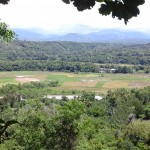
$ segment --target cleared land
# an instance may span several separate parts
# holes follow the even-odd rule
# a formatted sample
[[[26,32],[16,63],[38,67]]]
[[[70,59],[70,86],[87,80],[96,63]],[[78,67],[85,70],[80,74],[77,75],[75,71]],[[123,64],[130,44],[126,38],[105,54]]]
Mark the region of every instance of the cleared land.
[[[104,74],[104,77],[101,77],[100,74],[96,73],[82,73],[76,74],[72,73],[56,72],[52,72],[32,71],[17,71],[15,72],[0,72],[0,86],[10,83],[11,84],[15,84],[28,82],[35,81],[58,81],[60,84],[60,86],[56,88],[59,90],[85,90],[99,92],[105,92],[110,89],[125,88],[142,88],[148,86],[150,86],[150,74]]]

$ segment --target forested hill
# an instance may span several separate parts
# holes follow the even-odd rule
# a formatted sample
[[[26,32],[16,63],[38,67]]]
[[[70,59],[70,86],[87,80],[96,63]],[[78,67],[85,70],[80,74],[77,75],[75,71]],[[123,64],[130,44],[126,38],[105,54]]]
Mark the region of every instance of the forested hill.
[[[88,62],[99,63],[103,64],[106,63],[119,64],[117,63],[126,64],[134,64],[149,65],[150,63],[150,44],[132,45],[115,44],[97,43],[87,43],[65,42],[38,42],[20,41],[16,41],[8,44],[4,43],[0,43],[0,60],[7,60],[11,61],[18,60],[42,60],[46,61],[48,60],[53,61],[57,61],[78,62]]]

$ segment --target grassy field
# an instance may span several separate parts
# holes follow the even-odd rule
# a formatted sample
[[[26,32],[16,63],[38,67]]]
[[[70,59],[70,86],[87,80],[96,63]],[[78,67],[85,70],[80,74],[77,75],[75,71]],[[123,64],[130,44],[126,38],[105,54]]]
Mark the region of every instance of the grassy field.
[[[105,92],[109,90],[109,89],[126,88],[141,88],[146,86],[150,86],[150,74],[104,74],[104,77],[101,77],[99,74],[95,73],[82,73],[76,74],[72,73],[56,72],[50,72],[32,71],[21,71],[17,72],[0,72],[0,86],[4,85],[9,83],[14,84],[29,82],[38,80],[41,81],[59,81],[61,87],[57,87],[59,91],[60,90],[83,90],[99,92]]]

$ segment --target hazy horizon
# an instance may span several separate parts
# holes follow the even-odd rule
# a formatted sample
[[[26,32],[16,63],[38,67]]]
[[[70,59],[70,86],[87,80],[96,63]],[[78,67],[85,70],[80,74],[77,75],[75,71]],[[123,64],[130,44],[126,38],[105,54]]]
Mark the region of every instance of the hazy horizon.
[[[10,3],[7,5],[0,5],[1,13],[0,17],[2,21],[7,23],[10,27],[10,28],[29,29],[36,29],[43,32],[48,33],[58,33],[62,34],[69,33],[84,33],[96,31],[103,29],[111,29],[115,28],[119,29],[119,28],[127,30],[150,31],[150,25],[149,16],[150,14],[149,9],[150,5],[150,1],[146,0],[145,4],[139,7],[141,12],[140,15],[129,20],[128,25],[125,25],[123,20],[119,21],[116,17],[114,20],[111,16],[103,16],[98,13],[99,4],[97,3],[95,7],[91,10],[87,10],[82,12],[78,12],[74,6],[72,4],[68,5],[62,2],[62,0],[48,1],[50,0],[41,1],[43,0],[34,0],[30,1],[28,0],[24,1],[14,0],[10,0]],[[86,28],[84,31],[84,27]],[[88,27],[88,31],[86,31],[87,29]]]

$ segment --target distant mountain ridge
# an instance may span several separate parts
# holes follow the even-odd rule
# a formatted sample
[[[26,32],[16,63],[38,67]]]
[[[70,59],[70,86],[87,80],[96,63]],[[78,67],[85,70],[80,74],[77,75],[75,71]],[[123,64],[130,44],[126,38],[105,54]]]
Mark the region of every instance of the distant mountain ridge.
[[[41,33],[36,30],[32,29],[14,29],[14,30],[18,36],[19,41],[20,40],[39,41],[63,41],[82,42],[105,42],[116,43],[120,42],[127,43],[145,43],[150,42],[150,33],[148,33],[137,31],[128,30],[114,29],[107,29],[96,32],[93,32],[86,34],[71,33],[63,35],[58,35],[52,34],[46,35]]]

